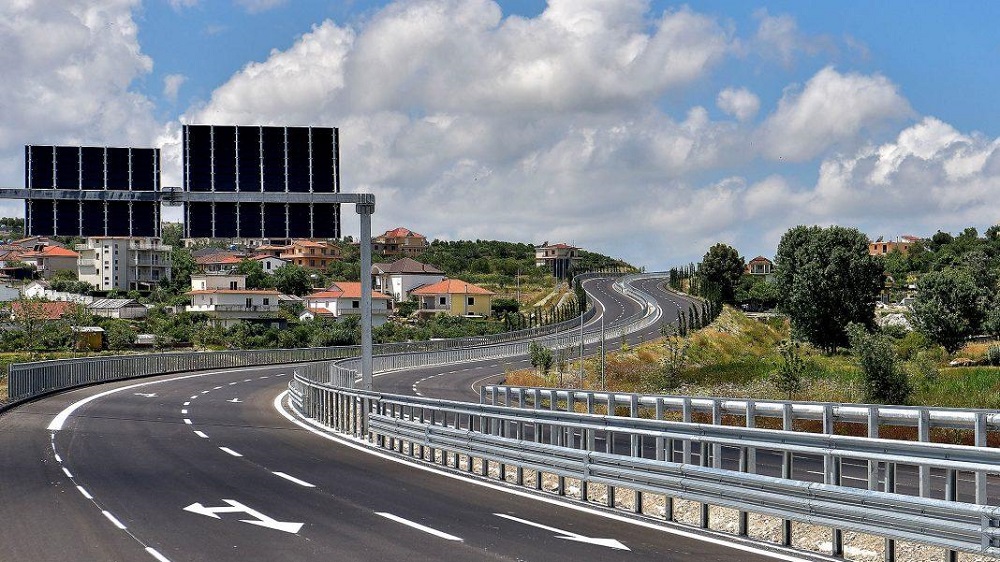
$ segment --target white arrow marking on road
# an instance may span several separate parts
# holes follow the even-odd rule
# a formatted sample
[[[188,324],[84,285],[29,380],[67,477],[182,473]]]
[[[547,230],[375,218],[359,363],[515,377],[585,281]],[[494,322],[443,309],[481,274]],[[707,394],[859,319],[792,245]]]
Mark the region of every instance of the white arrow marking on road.
[[[234,403],[239,403],[241,402],[238,398],[234,398],[230,400],[227,400],[227,402]]]
[[[631,551],[628,547],[614,539],[588,537],[574,533],[541,524],[500,513],[495,513],[496,516],[538,528],[550,531],[557,534],[557,538],[612,548],[613,549]]]
[[[220,519],[219,513],[245,513],[255,519],[240,519],[241,522],[286,532],[296,535],[304,524],[300,523],[278,521],[234,500],[228,499],[222,499],[230,506],[210,507],[204,506],[200,503],[194,503],[184,508],[185,511]]]
[[[140,396],[148,398],[156,397],[158,395],[155,393],[137,393],[139,392],[133,394],[136,396]]]

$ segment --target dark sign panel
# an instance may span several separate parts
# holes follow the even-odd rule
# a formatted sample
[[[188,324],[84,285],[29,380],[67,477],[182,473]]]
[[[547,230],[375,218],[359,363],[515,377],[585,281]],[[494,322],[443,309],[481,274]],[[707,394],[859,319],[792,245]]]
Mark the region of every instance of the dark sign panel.
[[[90,191],[130,191],[159,192],[159,149],[64,146],[25,146],[25,184],[28,190],[39,190],[39,197],[45,190]],[[33,198],[29,196],[25,203],[26,229],[29,235],[96,236],[159,236],[159,203],[154,201],[72,200],[67,199]]]
[[[339,205],[310,203],[263,203],[254,199],[251,193],[339,193],[338,133],[336,128],[187,125],[183,129],[184,167],[184,190],[189,192],[248,193],[237,202],[186,202],[185,220],[187,236],[198,238],[284,238],[288,237],[323,238],[340,236]]]

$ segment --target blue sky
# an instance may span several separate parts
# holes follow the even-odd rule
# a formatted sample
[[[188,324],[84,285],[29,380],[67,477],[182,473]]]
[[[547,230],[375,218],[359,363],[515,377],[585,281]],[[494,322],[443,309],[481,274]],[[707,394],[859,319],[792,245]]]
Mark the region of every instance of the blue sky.
[[[407,227],[435,238],[497,238],[532,242],[563,241],[622,257],[654,270],[697,259],[715,241],[731,243],[747,257],[772,254],[782,232],[797,224],[841,224],[858,227],[873,238],[987,227],[1000,221],[1000,113],[997,109],[1000,3],[735,1],[713,0],[680,4],[655,0],[400,0],[396,1],[186,0],[36,0],[0,7],[0,68],[9,86],[0,96],[0,185],[20,185],[24,143],[161,146],[165,185],[178,185],[180,123],[339,125],[346,190],[374,192],[379,200],[375,228]],[[357,226],[345,209],[345,235]],[[2,214],[20,214],[16,206],[4,205]]]

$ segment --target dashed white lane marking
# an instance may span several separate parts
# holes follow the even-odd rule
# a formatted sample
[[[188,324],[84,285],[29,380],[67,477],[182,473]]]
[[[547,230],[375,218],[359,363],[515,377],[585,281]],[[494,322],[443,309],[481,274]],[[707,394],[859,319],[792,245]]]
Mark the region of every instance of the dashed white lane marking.
[[[245,378],[243,382],[250,382],[253,380],[249,378],[246,379]]]
[[[73,477],[72,473],[65,467],[62,468],[62,469],[64,473],[65,473],[67,477],[72,479]]]
[[[210,390],[205,390],[200,393],[202,394],[206,394],[210,392]]]
[[[210,438],[208,436],[208,435],[201,431],[195,430],[194,433],[201,438],[206,439]]]
[[[443,532],[400,517],[386,512],[376,512],[377,515],[415,529],[446,540],[462,542],[463,539]]]
[[[310,483],[300,479],[294,477],[283,472],[277,471],[273,471],[273,474],[294,483],[304,487],[311,488],[315,488],[316,486]]]
[[[192,400],[197,399],[198,397],[198,395],[193,395],[189,398]]]
[[[186,409],[182,409],[181,412],[181,414],[187,414],[188,412],[188,410]]]
[[[280,377],[282,377],[286,376],[286,373],[281,373],[274,376]]]
[[[190,405],[190,401],[188,401],[183,403],[183,406],[188,406]]]
[[[239,382],[232,382],[228,384],[231,386],[235,385]]]
[[[214,389],[212,390],[218,390],[224,387],[220,386],[217,386],[212,388]]]
[[[93,496],[86,491],[82,486],[78,485],[76,486],[78,490],[85,498],[89,500],[93,500]]]
[[[62,463],[62,460],[59,454],[56,453],[55,455],[55,459],[57,463]]]
[[[122,530],[125,530],[127,527],[122,523],[112,514],[106,510],[102,510],[102,514],[117,527]]]
[[[170,560],[162,555],[158,551],[151,547],[146,547],[145,551],[152,556],[159,562],[170,562]]]
[[[260,376],[259,379],[265,379],[270,378],[270,375],[262,375],[264,376]]]
[[[235,457],[242,457],[243,455],[227,447],[219,447],[219,449],[228,454]]]
[[[188,418],[184,418],[184,423],[188,425],[192,425],[192,421]]]

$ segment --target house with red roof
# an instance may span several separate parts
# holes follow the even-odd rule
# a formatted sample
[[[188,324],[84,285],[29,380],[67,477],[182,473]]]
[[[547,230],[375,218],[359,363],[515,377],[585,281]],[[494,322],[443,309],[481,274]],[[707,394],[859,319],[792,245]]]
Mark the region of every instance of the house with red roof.
[[[443,312],[453,316],[476,316],[485,317],[491,313],[492,300],[495,293],[471,283],[454,279],[444,279],[444,280],[412,290],[410,294],[417,297],[421,311],[438,312]]]
[[[57,271],[68,271],[77,272],[80,254],[68,248],[52,245],[38,246],[36,250],[27,251],[21,254],[21,261],[33,266],[39,273],[42,278],[49,279],[53,277]]]
[[[331,262],[341,260],[341,248],[327,242],[302,239],[296,239],[282,249],[278,251],[277,257],[289,263],[305,268],[321,271],[325,270]],[[274,255],[269,253],[259,252],[258,255]]]
[[[391,263],[375,263],[372,267],[373,284],[374,288],[392,296],[398,302],[408,301],[410,291],[421,286],[433,284],[445,279],[444,273],[432,265],[424,264],[407,257],[403,257]]]
[[[545,268],[555,277],[559,279],[564,279],[570,276],[579,264],[582,258],[580,252],[580,248],[562,243],[552,244],[546,242],[535,248],[535,261],[536,267]]]
[[[228,273],[233,272],[242,260],[240,256],[230,252],[216,252],[195,256],[194,259],[198,271],[204,273]]]
[[[372,243],[372,249],[373,253],[389,256],[395,256],[414,257],[422,253],[428,248],[429,244],[425,236],[403,227],[398,227],[373,238]]]
[[[11,320],[16,320],[29,317],[44,321],[59,320],[64,316],[72,313],[80,304],[74,302],[64,301],[46,301],[31,299],[13,301],[11,304]]]
[[[355,282],[337,281],[325,289],[311,293],[303,298],[305,310],[299,318],[303,320],[311,320],[317,318],[339,318],[349,315],[361,315],[361,282]],[[372,326],[376,327],[386,323],[391,309],[391,297],[376,291],[372,291]]]

